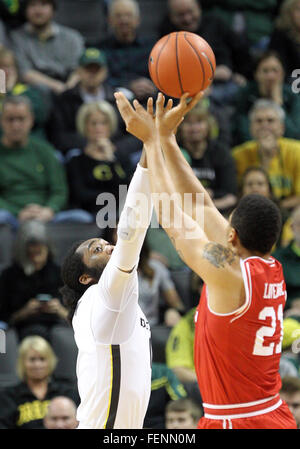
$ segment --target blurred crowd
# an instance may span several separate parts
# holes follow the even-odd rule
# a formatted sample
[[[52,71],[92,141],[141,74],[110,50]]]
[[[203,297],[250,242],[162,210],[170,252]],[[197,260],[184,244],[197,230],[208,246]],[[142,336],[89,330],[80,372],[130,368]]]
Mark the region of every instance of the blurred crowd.
[[[0,428],[77,428],[76,409],[79,403],[76,381],[76,347],[60,292],[61,285],[60,266],[68,247],[75,241],[98,236],[115,243],[115,229],[124,196],[124,187],[128,186],[142,149],[142,143],[127,133],[115,104],[114,92],[122,91],[131,102],[135,97],[143,104],[158,92],[148,75],[148,58],[152,47],[159,38],[171,32],[183,30],[199,34],[212,46],[217,62],[213,84],[178,128],[177,137],[183,154],[221,212],[227,218],[243,195],[255,193],[269,197],[280,207],[283,225],[280,238],[272,253],[282,264],[287,286],[280,371],[282,382],[281,396],[290,406],[300,428],[300,69],[300,0],[0,0],[0,330],[5,339],[5,351],[0,352]],[[153,352],[152,392],[144,428],[194,429],[203,412],[193,362],[194,311],[201,293],[202,282],[181,260],[154,216],[142,250],[138,270],[141,306],[152,328]]]

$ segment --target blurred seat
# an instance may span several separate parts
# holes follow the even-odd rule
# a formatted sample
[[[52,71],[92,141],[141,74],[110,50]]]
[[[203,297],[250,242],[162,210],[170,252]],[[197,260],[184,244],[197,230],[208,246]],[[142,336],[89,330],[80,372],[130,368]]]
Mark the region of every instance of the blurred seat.
[[[55,262],[60,266],[66,254],[74,242],[81,240],[85,240],[96,237],[100,237],[103,233],[96,224],[67,222],[62,223],[50,223],[47,225],[47,229],[49,237],[54,247],[54,256]]]
[[[157,325],[151,327],[151,335],[153,355],[153,362],[158,363],[166,363],[166,357],[165,353],[167,340],[169,336],[171,330],[172,329],[163,325]]]
[[[10,226],[1,224],[0,227],[0,274],[3,269],[11,264],[12,258],[13,245],[14,239],[14,235],[12,231]]]
[[[60,24],[73,28],[80,32],[85,40],[86,46],[92,46],[99,41],[105,38],[107,33],[107,25],[105,3],[101,0],[59,0],[55,17],[55,21]]]
[[[1,345],[0,360],[0,387],[4,387],[9,386],[16,384],[19,380],[17,376],[16,367],[17,358],[18,350],[18,338],[15,330],[11,328],[5,331],[0,330]],[[4,349],[4,352],[1,351]]]

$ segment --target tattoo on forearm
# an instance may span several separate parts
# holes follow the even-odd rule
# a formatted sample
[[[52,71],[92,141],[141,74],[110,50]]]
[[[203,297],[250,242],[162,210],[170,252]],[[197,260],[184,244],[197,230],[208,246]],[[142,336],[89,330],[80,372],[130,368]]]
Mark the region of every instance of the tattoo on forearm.
[[[231,265],[234,261],[236,257],[235,253],[230,249],[225,247],[220,244],[210,242],[205,245],[203,252],[203,257],[209,261],[213,265],[217,268],[224,268],[226,264]]]

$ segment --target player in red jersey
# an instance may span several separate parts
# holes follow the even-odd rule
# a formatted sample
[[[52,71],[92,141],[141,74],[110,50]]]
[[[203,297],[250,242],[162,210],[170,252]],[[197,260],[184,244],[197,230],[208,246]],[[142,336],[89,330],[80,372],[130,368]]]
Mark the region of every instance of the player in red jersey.
[[[153,111],[153,100],[149,98],[146,112],[136,100],[133,108],[123,95],[118,93],[116,97],[119,110],[129,131],[144,142],[150,174],[152,193],[168,194],[169,208],[160,207],[159,201],[154,201],[158,217],[178,252],[187,265],[204,280],[205,285],[195,317],[196,324],[195,341],[195,366],[205,414],[199,421],[199,428],[270,429],[296,429],[296,423],[286,404],[280,399],[279,392],[281,384],[279,373],[282,333],[282,319],[286,296],[285,284],[280,263],[270,256],[271,250],[279,235],[281,227],[280,212],[274,203],[260,195],[248,195],[241,200],[228,221],[220,213],[184,158],[176,142],[175,133],[186,112],[194,106],[201,94],[188,103],[187,94],[183,95],[178,106],[172,108],[172,100],[165,105],[163,94],[158,95],[155,118]],[[193,206],[189,211],[183,210],[183,197],[188,192],[194,195]],[[199,221],[196,193],[202,193],[204,197],[202,211],[204,222]]]

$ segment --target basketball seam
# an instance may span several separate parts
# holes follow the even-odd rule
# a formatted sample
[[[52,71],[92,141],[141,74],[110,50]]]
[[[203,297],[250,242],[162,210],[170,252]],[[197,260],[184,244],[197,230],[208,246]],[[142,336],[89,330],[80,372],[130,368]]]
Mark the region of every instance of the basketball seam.
[[[156,76],[159,89],[159,90],[164,91],[162,88],[159,78],[158,74],[159,60],[161,54],[163,50],[167,44],[169,39],[170,39],[170,33],[166,41],[162,47],[161,48],[159,52],[155,66]]]
[[[202,51],[201,54],[205,57],[209,64],[211,68],[212,74],[211,78],[208,79],[213,80],[214,74],[214,70],[211,62],[209,58],[206,53]]]
[[[186,35],[186,33],[184,33],[184,37],[185,39],[192,48],[197,56],[198,59],[200,63],[202,70],[203,75],[202,78],[202,86],[200,90],[201,91],[203,90],[205,78],[205,72],[202,61],[193,45],[192,44],[188,39]]]
[[[176,60],[177,68],[178,78],[180,86],[181,92],[181,96],[184,93],[182,83],[180,71],[179,61],[178,54],[178,31],[176,34],[176,47],[175,45],[176,53]]]

